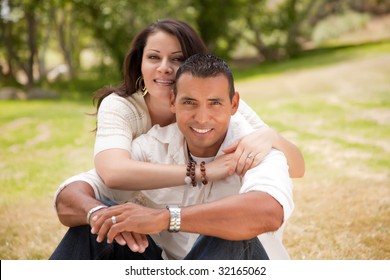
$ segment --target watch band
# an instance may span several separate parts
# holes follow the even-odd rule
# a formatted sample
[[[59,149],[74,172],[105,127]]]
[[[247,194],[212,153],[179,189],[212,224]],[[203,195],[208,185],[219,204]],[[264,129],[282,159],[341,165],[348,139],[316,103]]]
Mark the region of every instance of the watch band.
[[[169,210],[170,216],[170,220],[168,232],[178,232],[180,231],[181,219],[181,208],[177,207],[171,207],[167,206],[166,208]]]

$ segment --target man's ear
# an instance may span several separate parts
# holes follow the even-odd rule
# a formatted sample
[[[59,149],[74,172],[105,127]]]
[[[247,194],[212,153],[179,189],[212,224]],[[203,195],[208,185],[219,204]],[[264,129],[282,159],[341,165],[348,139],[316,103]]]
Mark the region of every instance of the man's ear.
[[[231,115],[234,115],[237,111],[238,110],[240,97],[239,92],[236,91],[232,99],[232,110]]]
[[[172,113],[176,113],[175,100],[175,96],[173,90],[171,90],[170,93],[170,109]]]

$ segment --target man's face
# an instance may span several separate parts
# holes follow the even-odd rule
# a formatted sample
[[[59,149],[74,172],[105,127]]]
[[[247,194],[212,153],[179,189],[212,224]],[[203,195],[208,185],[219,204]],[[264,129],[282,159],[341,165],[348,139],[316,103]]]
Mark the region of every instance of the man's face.
[[[237,111],[239,100],[239,96],[237,92],[231,101],[229,97],[229,86],[227,78],[223,75],[219,75],[215,77],[205,78],[193,77],[190,73],[185,73],[176,81],[177,91],[176,99],[171,93],[171,111],[176,114],[176,120],[179,128],[186,139],[190,151],[194,156],[201,157],[211,157],[216,155],[225,137],[231,117]]]

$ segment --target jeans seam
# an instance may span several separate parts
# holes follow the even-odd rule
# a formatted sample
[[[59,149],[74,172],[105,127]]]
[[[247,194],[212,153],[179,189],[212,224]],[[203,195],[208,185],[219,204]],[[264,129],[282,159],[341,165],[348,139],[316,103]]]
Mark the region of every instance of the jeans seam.
[[[243,249],[239,256],[239,259],[243,259],[244,254],[247,252],[250,246],[249,243],[251,241],[246,241],[248,242],[245,242],[246,247]]]

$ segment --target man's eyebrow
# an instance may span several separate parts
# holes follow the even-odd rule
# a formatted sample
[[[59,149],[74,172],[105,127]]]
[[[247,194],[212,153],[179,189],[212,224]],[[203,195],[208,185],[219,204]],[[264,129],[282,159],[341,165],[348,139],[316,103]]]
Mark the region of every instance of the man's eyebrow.
[[[193,101],[197,99],[195,99],[190,97],[183,96],[185,97],[181,97],[180,100],[186,101],[190,100],[188,101]]]
[[[215,102],[220,102],[224,100],[224,98],[221,98],[217,97],[215,98],[209,98],[206,100],[210,101]],[[189,97],[183,96],[185,97],[181,97],[180,100],[185,101],[196,101],[197,99],[190,97]]]

